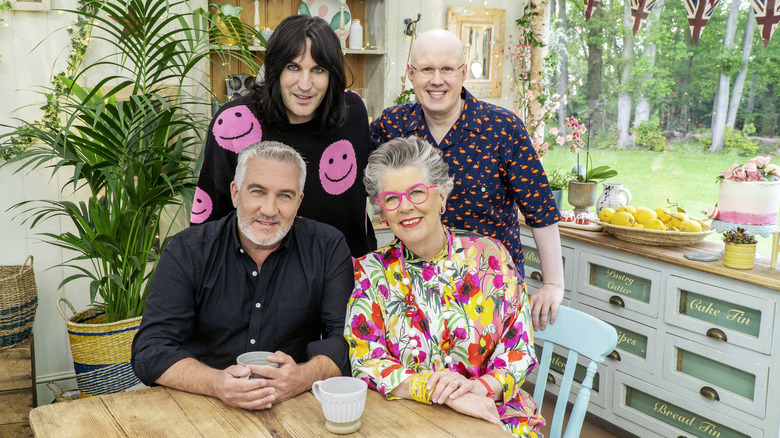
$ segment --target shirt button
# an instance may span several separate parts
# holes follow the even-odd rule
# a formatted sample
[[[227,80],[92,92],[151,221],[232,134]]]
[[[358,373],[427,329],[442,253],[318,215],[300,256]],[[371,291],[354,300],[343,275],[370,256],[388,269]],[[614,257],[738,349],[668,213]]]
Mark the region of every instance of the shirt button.
[[[449,267],[450,269],[453,265],[452,261],[448,260],[444,262],[444,266],[449,269]]]
[[[243,254],[245,252],[242,247],[241,249],[240,247],[239,252]]]
[[[410,341],[410,345],[414,348],[418,346],[418,341],[415,339],[411,339]]]
[[[483,193],[486,192],[486,188],[484,187],[482,187],[481,190]]]
[[[253,271],[252,274],[252,276],[256,277],[258,275],[257,271]]]
[[[444,357],[444,362],[448,364],[451,364],[453,360],[451,356],[448,355]]]
[[[256,309],[257,308],[260,308],[261,306],[261,302],[260,304],[259,302],[255,304]]]
[[[414,357],[417,357],[419,354],[419,349],[415,348],[411,350],[413,351],[411,352]]]
[[[254,345],[256,342],[256,340],[255,339],[251,339],[250,341],[251,342],[249,343]]]

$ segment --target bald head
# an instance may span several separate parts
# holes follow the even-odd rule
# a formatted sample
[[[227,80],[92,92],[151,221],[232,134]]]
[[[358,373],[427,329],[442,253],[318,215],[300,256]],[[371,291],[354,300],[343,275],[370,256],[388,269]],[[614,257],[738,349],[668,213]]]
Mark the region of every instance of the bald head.
[[[455,59],[459,65],[465,61],[464,47],[460,39],[454,34],[448,31],[441,29],[433,29],[425,32],[418,36],[412,45],[410,57],[410,63],[415,64],[425,61],[428,56],[433,53],[446,53]]]

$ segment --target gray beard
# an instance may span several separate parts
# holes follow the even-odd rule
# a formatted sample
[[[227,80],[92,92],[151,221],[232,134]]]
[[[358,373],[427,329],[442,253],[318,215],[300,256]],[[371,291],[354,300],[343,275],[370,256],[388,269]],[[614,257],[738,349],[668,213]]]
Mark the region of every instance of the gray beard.
[[[263,239],[256,235],[250,225],[258,218],[253,216],[250,220],[237,214],[239,228],[242,234],[253,243],[259,246],[271,246],[275,245],[285,237],[291,228],[294,221],[281,229],[273,236],[267,239]],[[276,218],[267,218],[271,220],[279,220]]]

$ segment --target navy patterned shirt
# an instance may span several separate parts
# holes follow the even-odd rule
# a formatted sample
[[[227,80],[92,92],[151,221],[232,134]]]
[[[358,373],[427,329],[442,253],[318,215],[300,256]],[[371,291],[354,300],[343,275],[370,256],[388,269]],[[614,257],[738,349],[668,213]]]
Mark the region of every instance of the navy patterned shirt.
[[[421,104],[412,103],[385,109],[380,117],[371,124],[372,141],[376,147],[394,138],[414,135],[424,139],[440,149],[454,179],[454,188],[448,200],[443,222],[450,227],[467,229],[500,240],[510,252],[520,274],[524,275],[523,263],[524,259],[520,236],[518,207],[529,227],[543,227],[559,222],[559,215],[546,175],[522,121],[513,113],[501,107],[477,100],[464,87],[460,94],[465,103],[462,113],[440,144],[436,143],[426,123]]]

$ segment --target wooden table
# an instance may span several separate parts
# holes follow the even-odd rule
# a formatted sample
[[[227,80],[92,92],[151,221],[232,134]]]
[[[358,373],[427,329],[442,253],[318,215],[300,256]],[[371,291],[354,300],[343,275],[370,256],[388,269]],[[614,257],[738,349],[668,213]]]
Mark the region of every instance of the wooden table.
[[[170,437],[174,436],[199,437],[337,437],[324,429],[325,420],[319,403],[309,391],[267,410],[251,411],[230,407],[217,399],[162,387],[145,389],[41,406],[32,410],[29,417],[35,437]],[[360,431],[344,437],[443,437],[510,436],[499,427],[484,421],[460,414],[445,406],[436,405],[430,406],[407,400],[389,401],[374,391],[369,390]]]

